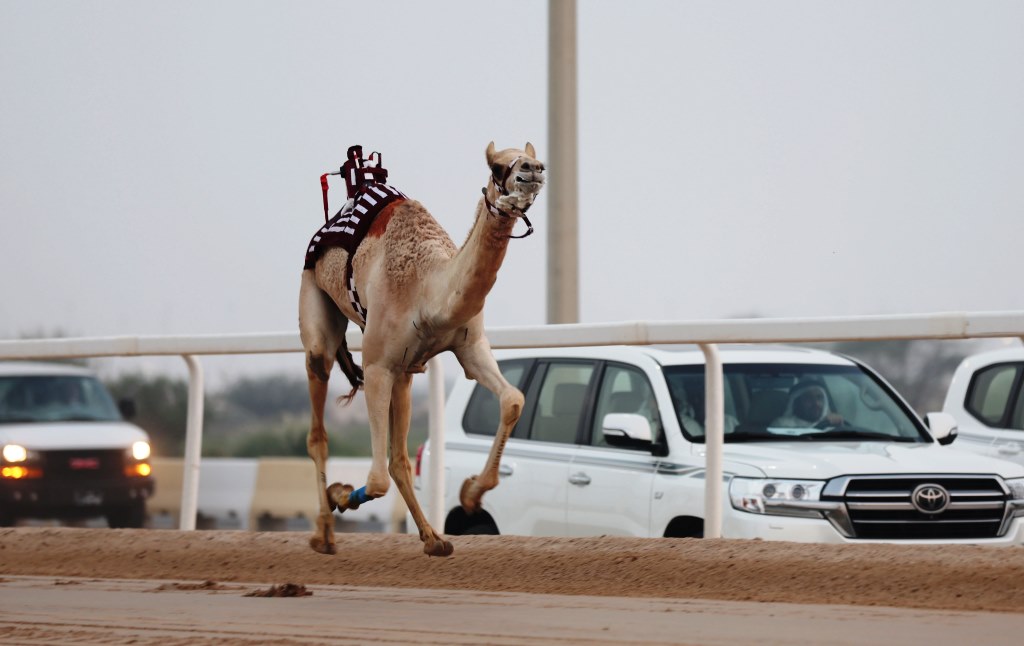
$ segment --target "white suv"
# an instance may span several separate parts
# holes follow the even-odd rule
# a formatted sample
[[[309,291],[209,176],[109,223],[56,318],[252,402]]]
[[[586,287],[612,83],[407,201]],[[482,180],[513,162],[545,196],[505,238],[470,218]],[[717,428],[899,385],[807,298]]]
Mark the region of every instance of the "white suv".
[[[725,418],[723,536],[813,542],[958,542],[1018,546],[1024,539],[1024,466],[946,447],[957,435],[951,416],[932,412],[925,424],[875,372],[853,360],[819,350],[732,346],[720,349],[724,370]],[[503,351],[495,353],[505,377],[525,393],[525,409],[507,444],[500,463],[501,484],[484,496],[482,511],[468,516],[458,504],[460,484],[483,467],[497,427],[499,406],[493,394],[461,377],[449,397],[445,414],[445,532],[532,535],[620,535],[646,537],[699,537],[703,535],[704,491],[704,357],[698,349],[667,351],[642,346]],[[424,493],[430,450],[421,448],[417,465],[417,487]]]
[[[105,516],[110,527],[142,527],[146,516],[146,500],[155,490],[149,462],[150,447],[148,434],[123,418],[132,414],[128,403],[120,410],[100,381],[85,368],[47,363],[0,363],[0,526],[9,525],[23,517],[71,519]]]
[[[1024,464],[1024,347],[1017,346],[979,353],[964,359],[955,372],[948,390],[943,409],[957,420],[960,431],[960,442],[964,449]]]

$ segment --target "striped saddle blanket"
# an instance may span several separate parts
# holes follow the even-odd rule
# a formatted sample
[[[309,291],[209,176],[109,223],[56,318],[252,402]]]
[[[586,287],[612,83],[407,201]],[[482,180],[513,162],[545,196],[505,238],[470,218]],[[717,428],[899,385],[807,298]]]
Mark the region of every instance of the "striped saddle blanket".
[[[363,185],[352,202],[340,211],[330,220],[312,237],[305,256],[304,269],[312,269],[319,258],[327,248],[341,247],[348,251],[350,259],[367,233],[373,221],[383,208],[395,201],[407,199],[403,193],[390,185],[375,183]]]
[[[308,246],[305,256],[304,269],[313,269],[320,256],[329,248],[340,247],[348,252],[346,275],[349,299],[364,323],[366,319],[366,309],[362,306],[355,288],[352,267],[352,260],[359,245],[365,237],[377,215],[387,206],[393,203],[407,199],[403,193],[390,185],[379,183],[364,183],[359,188],[354,198],[339,212],[314,234]]]

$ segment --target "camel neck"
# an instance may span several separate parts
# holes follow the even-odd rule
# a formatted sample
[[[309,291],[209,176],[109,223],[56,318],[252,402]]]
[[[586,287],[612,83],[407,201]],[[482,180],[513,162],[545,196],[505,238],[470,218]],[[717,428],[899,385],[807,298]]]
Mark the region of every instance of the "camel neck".
[[[502,265],[516,218],[494,216],[487,209],[485,201],[482,197],[478,202],[474,224],[466,241],[452,260],[447,277],[447,313],[454,325],[460,325],[482,311],[485,299],[495,283],[499,269]]]

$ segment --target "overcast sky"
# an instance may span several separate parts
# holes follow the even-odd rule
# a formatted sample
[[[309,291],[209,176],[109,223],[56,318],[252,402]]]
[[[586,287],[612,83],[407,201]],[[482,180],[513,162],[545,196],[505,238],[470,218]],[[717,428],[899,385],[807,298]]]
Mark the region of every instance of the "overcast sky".
[[[547,1],[232,2],[71,2],[0,0],[0,339],[58,331],[71,336],[295,331],[297,292],[305,245],[323,221],[319,174],[339,166],[352,143],[381,152],[392,183],[430,209],[458,245],[465,239],[487,173],[483,149],[493,139],[499,148],[535,143],[539,158],[547,158]],[[1014,1],[742,2],[578,2],[580,322],[845,315],[1024,309],[1019,283],[1024,271],[1024,3]],[[513,242],[485,310],[488,327],[545,323],[547,202],[543,193],[531,214],[537,233]],[[341,206],[342,184],[333,184],[332,212]]]

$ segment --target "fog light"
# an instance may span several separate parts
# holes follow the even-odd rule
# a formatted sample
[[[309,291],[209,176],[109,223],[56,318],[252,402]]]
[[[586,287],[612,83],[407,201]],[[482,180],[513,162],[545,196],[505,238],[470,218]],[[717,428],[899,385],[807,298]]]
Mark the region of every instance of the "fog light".
[[[14,479],[14,480],[30,478],[37,478],[41,476],[41,471],[38,469],[33,469],[28,467],[18,466],[7,466],[0,469],[0,477],[7,479]]]
[[[125,467],[125,472],[127,476],[132,477],[138,476],[145,477],[150,475],[152,471],[151,466],[147,463],[139,463],[131,465]]]

